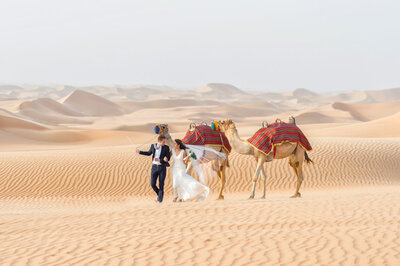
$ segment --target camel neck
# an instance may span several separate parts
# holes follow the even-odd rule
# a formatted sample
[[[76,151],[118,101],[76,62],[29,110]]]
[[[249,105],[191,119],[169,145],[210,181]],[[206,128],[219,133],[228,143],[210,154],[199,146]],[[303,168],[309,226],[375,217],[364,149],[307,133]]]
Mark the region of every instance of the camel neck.
[[[229,140],[230,144],[235,151],[241,154],[251,154],[251,149],[249,145],[244,141],[240,139],[238,132],[236,128],[232,128],[234,129],[230,129],[227,133],[229,134],[226,134]]]
[[[166,135],[166,139],[167,145],[168,145],[172,148],[174,148],[174,144],[175,144],[174,140],[172,138],[169,133]]]

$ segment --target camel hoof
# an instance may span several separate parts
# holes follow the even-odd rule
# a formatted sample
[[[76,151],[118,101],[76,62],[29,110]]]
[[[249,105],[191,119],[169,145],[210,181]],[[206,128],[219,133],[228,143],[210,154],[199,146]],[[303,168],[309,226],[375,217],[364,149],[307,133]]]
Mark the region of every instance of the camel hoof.
[[[254,199],[254,196],[251,196],[247,199],[251,200],[249,199]]]
[[[261,199],[265,199],[267,197],[265,195],[261,197]]]
[[[222,195],[218,197],[217,200],[224,200],[224,196]]]
[[[301,194],[299,191],[298,193],[290,197],[291,198],[301,198]]]

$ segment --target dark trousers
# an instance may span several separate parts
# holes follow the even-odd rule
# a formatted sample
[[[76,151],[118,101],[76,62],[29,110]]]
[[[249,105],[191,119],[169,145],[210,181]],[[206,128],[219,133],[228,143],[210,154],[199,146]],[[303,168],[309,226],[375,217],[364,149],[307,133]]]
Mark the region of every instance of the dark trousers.
[[[152,166],[151,173],[151,186],[155,192],[158,196],[158,201],[161,202],[163,201],[164,191],[164,183],[166,176],[166,166],[158,166],[153,164]],[[158,178],[159,180],[159,186],[158,188],[156,184]]]

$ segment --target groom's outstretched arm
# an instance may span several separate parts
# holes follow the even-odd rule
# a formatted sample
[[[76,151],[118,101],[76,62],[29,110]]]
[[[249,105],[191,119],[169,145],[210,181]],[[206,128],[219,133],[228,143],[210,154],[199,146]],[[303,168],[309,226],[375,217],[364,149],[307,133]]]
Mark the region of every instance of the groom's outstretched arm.
[[[139,151],[139,154],[147,156],[149,156],[153,154],[153,146],[152,144],[150,148],[147,152],[145,151]]]

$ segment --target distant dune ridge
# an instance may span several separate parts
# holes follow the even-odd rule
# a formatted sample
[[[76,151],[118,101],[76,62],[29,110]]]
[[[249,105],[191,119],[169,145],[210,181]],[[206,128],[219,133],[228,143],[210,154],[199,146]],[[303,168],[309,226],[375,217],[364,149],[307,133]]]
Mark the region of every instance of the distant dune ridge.
[[[371,104],[355,104],[333,103],[333,108],[349,112],[351,114],[357,119],[361,121],[368,121],[381,118],[395,114],[400,112],[400,101],[398,102],[390,102]]]
[[[63,101],[64,105],[65,105],[79,112],[88,116],[109,116],[122,115],[123,113],[122,108],[116,104],[103,98],[93,94],[80,90],[76,90]]]
[[[42,98],[28,102],[23,102],[19,107],[20,111],[28,114],[29,112],[34,110],[37,111],[46,113],[48,112],[53,113],[57,113],[62,115],[73,116],[82,116],[82,114],[71,109],[60,103],[49,98]]]
[[[306,89],[297,89],[293,91],[284,93],[269,93],[253,94],[247,93],[229,84],[211,83],[201,88],[189,91],[177,90],[149,86],[113,87],[93,86],[77,88],[70,86],[59,86],[54,88],[39,86],[34,86],[26,88],[10,85],[1,85],[3,108],[19,114],[35,123],[46,125],[59,126],[76,124],[87,125],[94,121],[85,117],[115,117],[119,116],[128,119],[118,126],[129,124],[130,117],[136,118],[134,114],[145,109],[153,110],[167,108],[171,115],[176,111],[176,117],[181,117],[188,123],[201,120],[202,115],[206,121],[229,117],[243,122],[258,117],[258,120],[273,120],[277,117],[285,119],[290,115],[298,115],[298,124],[313,124],[344,123],[355,121],[365,122],[386,117],[400,111],[400,88],[376,91],[365,91],[345,93],[327,96],[318,94]],[[16,107],[9,108],[5,105],[14,101]],[[22,101],[27,97],[32,98],[28,101]],[[322,107],[332,105],[331,109]],[[112,128],[118,128],[117,124]],[[143,124],[149,122],[144,120]]]
[[[230,84],[210,83],[199,89],[179,90],[164,86],[89,86],[85,87],[63,86],[61,87],[0,85],[0,221],[1,227],[0,264],[9,265],[83,265],[116,265],[149,264],[184,265],[189,264],[238,265],[400,265],[400,222],[398,218],[400,205],[400,88],[376,91],[364,91],[324,95],[303,88],[281,93],[248,93]],[[183,138],[191,122],[210,124],[214,120],[232,118],[242,139],[252,136],[262,125],[263,121],[273,122],[278,118],[286,122],[292,114],[296,119],[296,123],[309,140],[313,148],[309,155],[315,163],[303,166],[304,176],[301,199],[289,199],[295,190],[296,178],[286,158],[265,163],[267,194],[265,199],[261,199],[262,179],[256,183],[256,199],[248,200],[256,163],[252,157],[232,152],[229,157],[230,167],[226,170],[225,201],[215,201],[220,182],[215,175],[207,175],[207,183],[212,193],[204,202],[173,203],[171,169],[166,177],[166,199],[161,205],[153,202],[155,196],[150,186],[151,158],[137,155],[135,149],[145,150],[156,141],[155,124],[168,122],[172,138]]]
[[[208,84],[204,87],[194,90],[195,93],[199,94],[200,98],[201,97],[220,99],[228,99],[233,98],[236,96],[242,96],[246,94],[245,92],[229,84],[211,83],[209,84]]]
[[[342,131],[343,127],[350,126],[363,136],[374,137],[394,137],[397,133],[396,121],[386,120],[365,125],[368,129],[368,133],[361,131],[363,123],[391,116],[400,111],[400,104],[397,100],[400,89],[393,89],[378,91],[354,92],[328,96],[320,95],[306,89],[298,89],[285,93],[275,93],[253,94],[247,93],[229,84],[210,83],[203,87],[192,91],[180,91],[167,88],[137,87],[116,87],[111,89],[101,86],[85,87],[78,90],[71,86],[61,86],[53,88],[37,86],[26,89],[15,86],[2,86],[3,92],[9,95],[32,95],[44,96],[48,95],[52,98],[40,98],[28,100],[21,100],[2,98],[1,107],[9,112],[12,118],[3,119],[2,130],[12,127],[19,127],[19,137],[30,136],[31,132],[24,133],[20,130],[35,130],[49,127],[60,132],[69,131],[68,127],[73,125],[75,130],[136,130],[141,133],[141,137],[134,139],[138,141],[146,139],[146,130],[151,136],[150,124],[161,122],[170,122],[181,130],[183,125],[192,122],[209,122],[216,119],[233,118],[239,125],[243,123],[246,136],[251,135],[264,119],[272,123],[277,118],[286,119],[290,115],[296,115],[298,125],[308,125],[307,130],[311,135],[314,130],[318,136],[336,136],[336,132],[340,131],[340,136],[354,136],[353,131]],[[48,143],[51,138],[39,138]],[[361,103],[366,101],[366,96],[371,103]],[[390,98],[391,102],[380,102]],[[59,95],[57,99],[53,99],[54,95]],[[390,128],[382,132],[381,128]],[[88,139],[97,141],[97,137]],[[327,104],[331,99],[336,101]],[[31,141],[30,137],[26,141]]]
[[[24,116],[41,123],[46,124],[56,125],[63,124],[87,124],[91,122],[76,118],[77,117],[84,116],[82,113],[75,111],[67,106],[49,98],[42,98],[35,100],[21,103],[19,107],[19,113]]]

